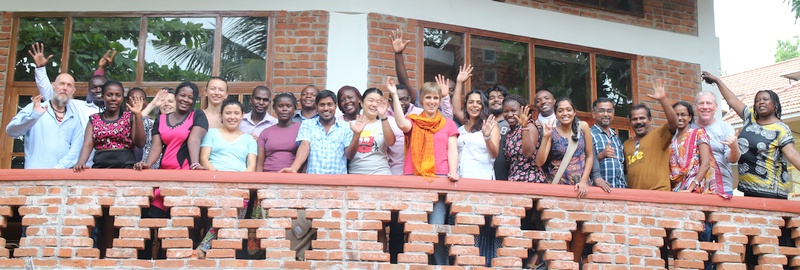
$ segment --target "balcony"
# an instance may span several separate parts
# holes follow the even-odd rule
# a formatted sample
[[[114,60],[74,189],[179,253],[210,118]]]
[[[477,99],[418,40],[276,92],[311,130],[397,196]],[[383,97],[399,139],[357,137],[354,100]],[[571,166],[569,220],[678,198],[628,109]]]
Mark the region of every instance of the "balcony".
[[[551,269],[579,269],[569,249],[575,235],[584,234],[589,254],[583,262],[584,269],[665,269],[702,269],[705,261],[710,261],[722,269],[748,269],[742,260],[747,249],[758,257],[758,269],[784,269],[783,265],[800,268],[800,203],[793,201],[737,197],[729,201],[713,195],[631,190],[613,190],[611,194],[591,187],[588,198],[577,199],[571,186],[463,179],[455,184],[446,180],[409,177],[342,175],[328,176],[295,174],[243,173],[196,171],[89,170],[81,173],[64,170],[3,170],[0,177],[0,233],[0,268],[62,269],[67,268],[191,268],[410,269],[437,268],[428,264],[435,243],[442,241],[449,249],[451,269],[477,269],[485,266],[487,261],[473,244],[482,227],[493,227],[502,244],[490,266],[497,268],[521,268],[531,249],[536,247]],[[299,210],[303,210],[318,233],[303,261],[297,261],[285,236]],[[404,228],[403,252],[395,255],[383,251],[378,232],[394,218]],[[235,252],[248,236],[248,229],[254,230],[266,257],[262,260],[237,260]],[[198,224],[209,223],[220,232],[204,259],[198,259],[195,250]],[[236,214],[251,193],[256,194],[268,215],[263,219],[239,220]],[[148,208],[155,187],[159,187],[170,214],[168,218],[142,218],[143,209]],[[455,225],[428,224],[428,214],[438,200],[445,201]],[[139,259],[139,251],[156,238],[165,252],[165,259]],[[707,219],[717,242],[697,241]],[[780,245],[778,238],[783,233],[790,233],[795,243]],[[539,231],[523,226],[530,219],[545,225]],[[99,228],[97,248],[92,237],[93,226]],[[23,227],[27,236],[20,237]]]

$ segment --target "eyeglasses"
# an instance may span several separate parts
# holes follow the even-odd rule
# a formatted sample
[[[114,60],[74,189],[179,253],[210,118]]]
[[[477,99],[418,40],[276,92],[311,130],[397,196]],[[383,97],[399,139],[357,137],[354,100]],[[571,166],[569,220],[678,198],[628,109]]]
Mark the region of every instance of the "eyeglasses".
[[[639,151],[640,144],[639,140],[636,140],[635,142],[635,146],[633,154],[633,156],[637,156]]]
[[[680,118],[686,117],[690,117],[690,114],[686,113],[681,113],[676,115],[678,116],[676,117],[682,117]]]
[[[594,111],[601,114],[604,113],[612,114],[614,113],[614,109],[597,109]]]

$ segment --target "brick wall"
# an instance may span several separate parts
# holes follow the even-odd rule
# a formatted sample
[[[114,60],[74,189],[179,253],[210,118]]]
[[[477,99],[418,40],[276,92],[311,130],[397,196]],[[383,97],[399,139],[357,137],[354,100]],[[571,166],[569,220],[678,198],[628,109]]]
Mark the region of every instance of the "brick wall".
[[[782,265],[800,266],[800,250],[794,245],[779,246],[777,236],[787,232],[800,243],[800,208],[792,201],[740,197],[728,200],[712,195],[616,189],[610,194],[592,186],[586,199],[577,199],[571,186],[463,179],[455,184],[439,178],[429,182],[420,177],[366,176],[318,176],[311,180],[303,175],[193,171],[152,171],[90,170],[77,174],[64,170],[29,170],[0,174],[3,186],[0,190],[0,242],[13,241],[15,236],[8,232],[16,219],[27,228],[27,235],[12,253],[0,247],[0,268],[22,268],[29,259],[38,269],[79,268],[270,268],[363,269],[388,268],[389,256],[378,241],[378,230],[396,213],[406,235],[403,253],[398,255],[398,262],[411,268],[426,264],[440,235],[459,269],[479,269],[486,261],[473,244],[483,225],[494,227],[501,244],[492,267],[520,268],[530,248],[538,248],[551,269],[578,269],[568,248],[577,233],[584,233],[586,244],[593,244],[584,269],[663,269],[666,263],[673,269],[702,269],[704,261],[710,260],[721,269],[746,269],[741,258],[748,247],[758,256],[759,269],[783,269]],[[319,233],[304,261],[296,261],[284,235],[301,208]],[[189,233],[204,212],[220,234],[205,259],[196,259]],[[119,233],[104,257],[94,248],[90,232],[96,217],[103,215],[103,207],[109,207],[108,214]],[[265,260],[237,260],[233,255],[252,227],[267,255]],[[256,190],[262,207],[269,211],[265,219],[237,220],[237,210],[251,190]],[[141,218],[142,208],[147,207],[155,186],[160,187],[172,217],[161,219]],[[167,260],[137,260],[136,253],[150,236],[153,229],[166,250]],[[429,224],[427,215],[440,197],[444,199],[454,217],[454,225]],[[708,219],[718,242],[699,242],[698,237]],[[523,226],[528,219],[541,220],[543,227],[538,229]],[[671,249],[667,262],[662,259],[660,248],[665,245]],[[80,179],[116,179],[108,181],[89,181]]]
[[[406,68],[408,73],[409,79],[412,84],[416,83],[417,73],[417,56],[418,48],[422,47],[418,40],[418,27],[409,23],[409,19],[374,13],[369,13],[368,18],[369,65],[368,78],[368,87],[378,87],[384,85],[386,76],[396,77],[394,61],[394,55],[391,43],[390,36],[393,30],[402,29],[404,32],[403,38],[411,41],[407,46],[404,52]]]
[[[13,14],[9,12],[0,12],[0,119],[2,119],[2,115],[5,97],[6,85],[8,74],[9,59],[11,43],[12,17]]]
[[[328,30],[329,16],[328,11],[303,11],[295,12],[281,11],[275,16],[274,47],[273,62],[270,67],[273,77],[271,84],[274,93],[287,92],[293,92],[299,95],[303,87],[310,84],[323,88],[326,83]]]
[[[637,97],[639,102],[644,104],[651,108],[655,125],[661,125],[667,122],[660,103],[648,97],[647,94],[652,92],[654,82],[656,78],[661,78],[665,79],[667,83],[666,90],[668,99],[671,105],[679,101],[686,101],[693,105],[697,94],[701,89],[701,80],[700,76],[701,70],[699,64],[685,62],[650,56],[638,56],[636,60],[636,70],[638,86],[638,90]]]
[[[557,0],[506,0],[505,3],[507,3],[541,9],[590,18],[633,25],[678,33],[698,36],[697,7],[696,0],[668,0],[664,1],[656,0],[643,0],[644,6],[644,16],[605,11],[595,8],[578,5]]]

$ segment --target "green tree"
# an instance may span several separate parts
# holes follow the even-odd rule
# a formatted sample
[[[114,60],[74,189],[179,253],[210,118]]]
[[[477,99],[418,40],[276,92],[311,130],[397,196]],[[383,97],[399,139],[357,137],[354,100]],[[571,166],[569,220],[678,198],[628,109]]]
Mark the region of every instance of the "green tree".
[[[797,18],[800,18],[800,0],[785,0],[786,3],[787,1],[790,6],[792,11],[793,13],[794,11],[796,19]]]
[[[775,54],[774,53],[775,58],[775,62],[779,62],[800,57],[800,49],[798,48],[800,44],[800,39],[798,36],[794,36],[793,39],[783,40],[778,40],[777,43],[778,43]]]

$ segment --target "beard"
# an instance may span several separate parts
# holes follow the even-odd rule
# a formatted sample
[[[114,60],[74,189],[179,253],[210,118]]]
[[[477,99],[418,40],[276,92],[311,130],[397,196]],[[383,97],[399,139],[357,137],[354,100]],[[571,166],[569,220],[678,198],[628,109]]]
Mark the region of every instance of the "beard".
[[[496,116],[502,114],[503,112],[502,106],[501,108],[495,109],[490,108],[489,111],[489,113]]]
[[[57,106],[62,107],[66,106],[69,101],[71,100],[71,96],[66,96],[56,95],[52,100]]]

